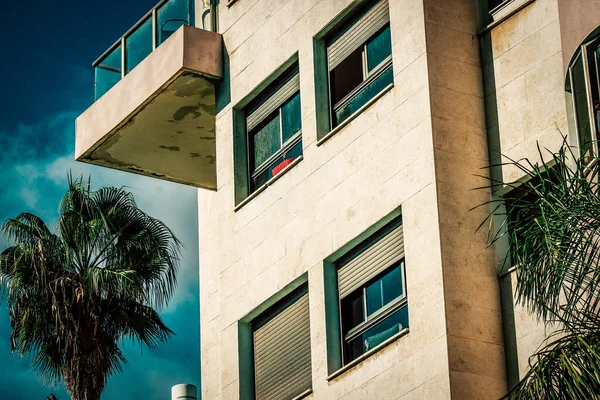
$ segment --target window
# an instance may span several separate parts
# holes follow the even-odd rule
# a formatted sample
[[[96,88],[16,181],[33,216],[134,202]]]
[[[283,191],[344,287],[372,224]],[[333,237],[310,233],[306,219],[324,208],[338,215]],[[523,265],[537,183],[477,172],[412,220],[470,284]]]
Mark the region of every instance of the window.
[[[389,21],[388,0],[379,0],[352,18],[344,20],[341,26],[334,30],[330,38],[326,40],[330,106],[330,125],[333,129],[360,109],[393,82],[391,37]]]
[[[248,157],[250,193],[261,187],[302,154],[301,114],[299,84],[299,74],[298,65],[295,64],[270,86],[257,98],[246,107],[246,129],[248,136]]]
[[[600,130],[600,81],[598,73],[598,65],[600,54],[600,38],[582,45],[574,57],[569,67],[566,88],[567,92],[571,95],[571,104],[573,111],[578,143],[580,149],[583,156],[589,157],[598,153],[597,141]]]
[[[281,399],[292,399],[312,389],[309,309],[308,286],[304,284],[263,313],[250,323],[252,330],[253,362],[255,394],[256,400]]]
[[[405,273],[403,235],[401,221],[395,221],[377,232],[354,250],[341,258],[336,264],[337,269],[341,332],[341,344],[343,364],[347,364],[386,341],[388,339],[408,328],[408,314]]]

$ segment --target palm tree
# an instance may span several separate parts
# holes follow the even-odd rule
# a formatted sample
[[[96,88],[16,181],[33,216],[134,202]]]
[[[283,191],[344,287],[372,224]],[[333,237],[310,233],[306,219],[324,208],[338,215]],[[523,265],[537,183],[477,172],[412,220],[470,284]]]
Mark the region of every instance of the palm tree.
[[[528,372],[505,398],[512,399],[597,399],[600,393],[600,196],[598,181],[600,176],[600,159],[578,157],[565,141],[561,149],[555,153],[538,149],[541,158],[547,160],[537,164],[524,160],[510,160],[509,165],[521,169],[529,180],[522,186],[491,180],[492,187],[501,184],[518,189],[502,199],[493,201],[494,206],[489,218],[489,244],[497,243],[502,237],[508,237],[510,253],[506,258],[516,269],[516,297],[518,302],[525,306],[554,332],[530,359]],[[494,228],[493,219],[502,221]]]
[[[30,213],[23,213],[3,223],[2,232],[12,245],[0,254],[0,279],[6,292],[12,329],[11,342],[13,350],[22,356],[30,354],[35,369],[53,385],[64,379],[68,391],[75,400],[98,400],[109,376],[120,371],[126,361],[118,346],[126,339],[132,339],[153,348],[169,340],[173,333],[164,323],[155,309],[167,305],[176,285],[176,272],[179,261],[180,243],[166,225],[140,210],[131,194],[121,188],[108,187],[94,191],[81,178],[73,179],[69,174],[69,187],[60,204],[56,233],[51,232],[40,218]]]

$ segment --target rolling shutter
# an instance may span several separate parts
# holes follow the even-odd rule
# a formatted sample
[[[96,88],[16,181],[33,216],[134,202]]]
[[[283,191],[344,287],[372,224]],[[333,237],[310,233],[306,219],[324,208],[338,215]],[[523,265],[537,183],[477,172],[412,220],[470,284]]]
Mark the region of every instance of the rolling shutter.
[[[401,260],[404,256],[404,246],[402,225],[399,225],[376,242],[355,257],[346,262],[339,268],[338,273],[339,295],[341,299],[345,297],[382,272],[392,264]]]
[[[285,399],[292,399],[301,394],[312,387],[309,310],[308,293],[304,293],[301,297],[254,332],[254,357],[256,396],[256,400]]]
[[[331,71],[345,59],[354,51],[365,44],[367,40],[389,22],[389,9],[388,0],[379,0],[362,16],[357,20],[339,37],[334,42],[328,46],[327,53],[329,70]]]
[[[300,90],[299,75],[297,71],[293,76],[282,85],[271,95],[257,107],[249,111],[247,117],[247,130],[249,132],[293,95]]]

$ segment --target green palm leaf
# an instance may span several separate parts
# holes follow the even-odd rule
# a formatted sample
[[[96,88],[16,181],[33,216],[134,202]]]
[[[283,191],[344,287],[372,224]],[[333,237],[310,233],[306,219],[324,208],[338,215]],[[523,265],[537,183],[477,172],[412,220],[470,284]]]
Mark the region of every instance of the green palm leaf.
[[[127,338],[154,348],[170,339],[173,334],[153,308],[166,306],[175,289],[181,244],[170,229],[160,221],[148,215],[138,208],[132,195],[122,188],[104,188],[92,192],[89,181],[69,176],[69,188],[61,202],[56,234],[52,233],[40,218],[32,214],[23,213],[1,225],[3,235],[12,245],[0,254],[0,279],[9,307],[12,331],[11,340],[13,351],[32,357],[34,368],[52,385],[63,379],[73,399],[98,400],[110,374],[120,371],[126,361],[118,345]]]

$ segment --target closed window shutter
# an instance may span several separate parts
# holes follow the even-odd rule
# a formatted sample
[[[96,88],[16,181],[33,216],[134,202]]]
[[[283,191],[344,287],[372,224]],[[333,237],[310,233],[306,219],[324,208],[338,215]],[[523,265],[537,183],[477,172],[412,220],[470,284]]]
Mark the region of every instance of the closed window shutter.
[[[308,292],[291,305],[278,314],[254,332],[254,357],[256,396],[256,400],[285,399],[292,399],[301,394],[312,387],[311,366],[309,309]]]
[[[339,37],[334,42],[328,46],[327,52],[328,62],[328,66],[330,71],[336,67],[354,51],[365,44],[367,40],[389,22],[389,9],[388,0],[379,0],[361,17],[356,21]]]
[[[370,280],[374,278],[386,269],[391,265],[401,260],[404,256],[404,246],[402,225],[399,225],[377,241],[377,242],[346,262],[339,268],[338,273],[339,294],[341,299],[347,296]]]
[[[300,90],[300,84],[298,71],[263,102],[255,108],[248,111],[247,118],[247,130],[250,131],[273,112],[277,109],[287,100],[293,95]]]

